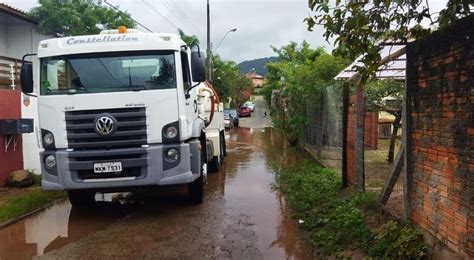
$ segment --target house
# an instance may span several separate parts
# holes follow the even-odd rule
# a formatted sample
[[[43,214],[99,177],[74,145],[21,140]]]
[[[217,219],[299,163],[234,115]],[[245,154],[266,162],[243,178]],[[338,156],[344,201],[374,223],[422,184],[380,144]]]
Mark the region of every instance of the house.
[[[37,107],[36,98],[32,98],[22,95],[20,91],[19,78],[19,73],[21,66],[21,60],[23,56],[28,53],[35,53],[39,42],[44,39],[51,38],[51,36],[45,36],[38,32],[38,22],[32,19],[23,11],[2,3],[0,3],[0,119],[7,119],[30,118],[34,119],[35,127],[35,133],[27,134],[20,136],[7,136],[0,133],[0,144],[2,144],[0,151],[0,186],[4,185],[9,172],[20,169],[31,169],[40,170],[39,153],[36,136],[37,128]],[[30,61],[37,62],[37,59],[33,58]]]
[[[264,81],[264,77],[260,75],[255,72],[249,72],[251,73],[247,73],[246,76],[248,78],[251,80],[254,87],[254,92],[258,93],[259,92],[262,87],[263,89]]]

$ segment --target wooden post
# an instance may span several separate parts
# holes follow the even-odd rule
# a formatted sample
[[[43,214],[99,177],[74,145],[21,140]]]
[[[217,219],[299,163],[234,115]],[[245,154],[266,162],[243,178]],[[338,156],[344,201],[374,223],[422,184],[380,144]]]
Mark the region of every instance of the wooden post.
[[[395,162],[392,166],[390,172],[389,177],[385,183],[384,187],[380,195],[379,200],[382,205],[386,205],[390,196],[402,170],[404,167],[404,160],[405,148],[403,142],[398,152]]]
[[[365,191],[365,177],[364,152],[364,142],[365,120],[365,102],[364,87],[361,83],[360,76],[357,81],[356,90],[356,120],[355,135],[356,139],[355,144],[355,151],[356,173],[356,186],[359,191]]]
[[[405,100],[403,104],[402,117],[402,127],[403,131],[402,138],[403,146],[405,147],[404,160],[404,168],[405,172],[404,185],[404,220],[409,221],[411,215],[412,205],[413,174],[413,169],[412,164],[410,160],[412,157],[411,132],[411,112],[409,91],[407,89],[405,95]]]
[[[349,93],[350,83],[346,81],[346,82],[343,83],[343,98],[342,103],[343,101],[342,118],[342,187],[344,188],[348,187],[348,183],[347,162],[347,151],[348,121],[348,117],[349,101],[350,95]]]

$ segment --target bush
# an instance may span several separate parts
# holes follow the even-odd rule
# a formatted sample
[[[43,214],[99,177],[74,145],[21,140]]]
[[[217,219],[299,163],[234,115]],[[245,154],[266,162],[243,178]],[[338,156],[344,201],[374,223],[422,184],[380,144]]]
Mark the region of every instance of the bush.
[[[374,214],[378,208],[375,194],[341,191],[341,179],[334,170],[322,167],[307,161],[297,168],[288,169],[280,167],[275,167],[278,187],[286,196],[288,203],[292,207],[297,218],[304,220],[303,228],[309,231],[312,244],[316,246],[324,255],[332,255],[349,248],[363,248],[371,256],[378,258],[407,258],[419,259],[425,255],[426,248],[421,235],[418,231],[408,226],[401,226],[392,221],[387,222],[376,232],[372,232],[365,223],[364,213]]]
[[[369,250],[369,254],[380,257],[382,256],[393,259],[422,259],[426,254],[426,246],[424,242],[423,237],[420,231],[407,225],[400,225],[393,221],[388,221],[376,232],[374,244]]]

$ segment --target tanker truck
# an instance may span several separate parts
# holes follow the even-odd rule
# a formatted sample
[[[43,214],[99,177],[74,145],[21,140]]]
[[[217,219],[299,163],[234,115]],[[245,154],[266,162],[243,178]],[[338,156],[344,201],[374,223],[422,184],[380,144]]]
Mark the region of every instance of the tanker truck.
[[[138,30],[121,27],[116,30],[104,30],[100,34],[48,39],[40,42],[36,54],[25,54],[20,77],[23,94],[37,97],[39,119],[37,131],[40,148],[42,186],[43,190],[66,190],[72,204],[78,206],[93,205],[96,193],[122,192],[131,190],[171,185],[187,185],[190,202],[198,204],[204,200],[204,187],[209,169],[216,171],[225,157],[225,146],[223,108],[215,91],[206,80],[205,59],[198,46],[188,46],[178,35],[163,33],[145,33]],[[38,57],[32,62],[26,61],[33,55]]]

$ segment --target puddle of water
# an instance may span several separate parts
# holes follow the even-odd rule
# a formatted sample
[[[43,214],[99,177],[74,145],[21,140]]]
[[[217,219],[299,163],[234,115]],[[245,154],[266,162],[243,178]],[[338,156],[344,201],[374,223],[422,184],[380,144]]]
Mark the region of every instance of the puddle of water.
[[[228,178],[225,187],[225,195],[228,214],[233,215],[245,213],[249,216],[252,227],[257,236],[257,244],[264,257],[280,259],[284,258],[297,259],[310,259],[310,251],[308,247],[301,239],[298,225],[295,220],[291,218],[291,212],[280,192],[272,188],[275,182],[274,173],[271,168],[271,163],[278,162],[288,165],[300,163],[306,158],[306,154],[298,152],[292,149],[285,149],[285,143],[279,133],[271,128],[261,129],[251,129],[241,128],[235,131],[237,136],[231,145],[232,151],[226,162],[226,167]],[[231,132],[231,142],[233,137]]]
[[[63,201],[52,206],[43,211],[17,223],[0,230],[0,259],[30,259],[36,256],[42,255],[55,249],[60,248],[70,243],[74,242],[91,233],[104,228],[110,224],[115,220],[124,216],[122,210],[112,205],[103,205],[93,209],[87,209],[73,208],[68,201]]]

